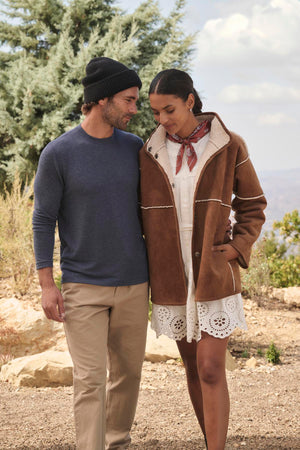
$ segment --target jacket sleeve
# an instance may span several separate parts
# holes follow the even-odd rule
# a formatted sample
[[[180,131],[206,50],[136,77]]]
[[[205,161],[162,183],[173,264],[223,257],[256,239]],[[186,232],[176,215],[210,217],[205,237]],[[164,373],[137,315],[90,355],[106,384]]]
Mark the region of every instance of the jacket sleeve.
[[[245,143],[241,140],[236,162],[234,182],[233,190],[234,196],[232,203],[232,208],[235,213],[235,218],[236,222],[233,227],[233,237],[230,243],[239,253],[238,262],[242,268],[248,268],[252,246],[259,236],[263,224],[265,220],[264,210],[267,204],[264,194],[261,187],[256,173],[249,157]]]

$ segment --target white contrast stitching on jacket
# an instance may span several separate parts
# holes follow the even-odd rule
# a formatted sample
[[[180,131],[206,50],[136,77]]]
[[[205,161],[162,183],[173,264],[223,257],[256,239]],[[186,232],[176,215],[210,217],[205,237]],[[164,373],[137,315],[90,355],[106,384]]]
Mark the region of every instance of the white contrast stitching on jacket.
[[[202,202],[206,202],[213,201],[221,203],[222,206],[225,206],[231,208],[231,205],[223,203],[222,200],[218,199],[199,199],[201,200],[196,200],[196,204],[198,201],[199,203]]]
[[[236,165],[235,168],[236,168],[244,163],[249,160],[249,155],[246,159]]]
[[[248,197],[248,198],[241,197],[237,195],[235,196],[239,199],[244,200],[252,200],[257,199],[265,196],[263,195],[265,194],[260,194],[262,195],[252,197]]]
[[[169,208],[173,208],[173,205],[160,205],[162,206],[158,205],[160,206],[151,206],[147,207],[141,206],[142,209],[160,209]]]
[[[235,280],[233,270],[231,265],[229,261],[227,261],[229,267],[231,272],[233,285],[234,292],[236,291]]]

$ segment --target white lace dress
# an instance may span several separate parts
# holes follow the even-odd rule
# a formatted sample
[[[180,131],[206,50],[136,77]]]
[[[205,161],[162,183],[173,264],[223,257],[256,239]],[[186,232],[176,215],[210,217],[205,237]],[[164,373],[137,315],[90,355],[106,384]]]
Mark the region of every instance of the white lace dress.
[[[178,306],[162,305],[153,304],[151,326],[155,330],[157,337],[163,334],[178,341],[186,336],[188,342],[201,340],[201,330],[215,337],[222,338],[229,336],[236,327],[247,330],[241,294],[237,294],[218,300],[206,302],[194,302],[195,288],[193,278],[191,247],[193,212],[193,198],[197,180],[195,175],[197,163],[190,173],[185,154],[181,169],[177,175],[175,174],[177,154],[181,145],[167,140],[166,145],[174,177],[175,186],[174,193],[179,225],[182,252],[188,289],[187,304]],[[209,133],[194,145],[198,160],[208,141]]]

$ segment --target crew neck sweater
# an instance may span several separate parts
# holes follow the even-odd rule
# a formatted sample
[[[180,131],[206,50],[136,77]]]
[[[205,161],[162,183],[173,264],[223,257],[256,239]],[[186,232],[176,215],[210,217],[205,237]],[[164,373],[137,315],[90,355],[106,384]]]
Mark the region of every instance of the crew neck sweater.
[[[79,125],[48,144],[41,153],[34,185],[35,203],[33,219],[34,243],[37,269],[53,266],[53,257],[55,226],[57,221],[61,245],[61,259],[62,283],[73,282],[107,286],[122,286],[142,283],[148,280],[146,251],[139,218],[138,194],[139,180],[139,172],[138,153],[143,143],[139,137],[115,128],[111,137],[100,139],[91,136]]]

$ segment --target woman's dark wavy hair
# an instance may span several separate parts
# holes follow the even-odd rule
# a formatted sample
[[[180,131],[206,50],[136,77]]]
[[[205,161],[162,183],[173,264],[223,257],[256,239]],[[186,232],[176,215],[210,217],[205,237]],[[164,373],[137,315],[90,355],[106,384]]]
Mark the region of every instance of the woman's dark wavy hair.
[[[191,77],[185,72],[177,69],[168,69],[162,71],[158,73],[152,81],[150,85],[149,91],[149,95],[153,93],[165,95],[173,95],[178,97],[185,101],[187,100],[189,94],[192,93],[195,98],[195,103],[193,109],[193,113],[197,114],[202,112],[202,102],[198,94],[193,85],[193,81]]]

